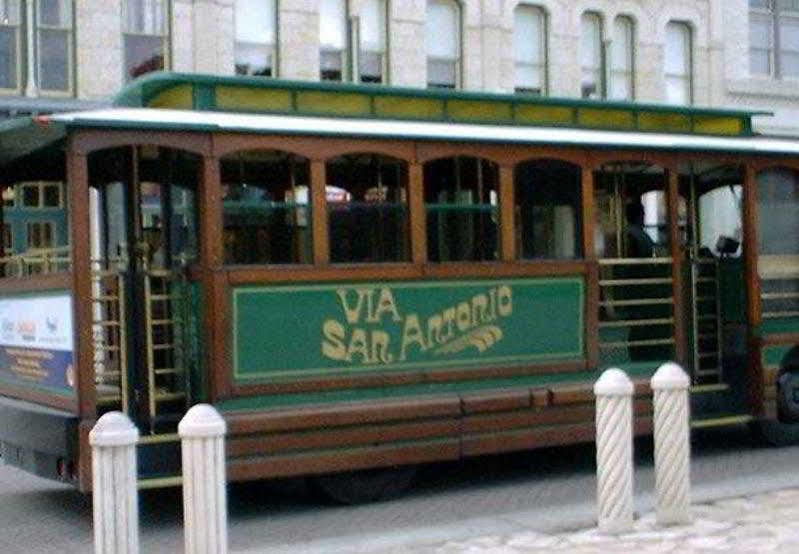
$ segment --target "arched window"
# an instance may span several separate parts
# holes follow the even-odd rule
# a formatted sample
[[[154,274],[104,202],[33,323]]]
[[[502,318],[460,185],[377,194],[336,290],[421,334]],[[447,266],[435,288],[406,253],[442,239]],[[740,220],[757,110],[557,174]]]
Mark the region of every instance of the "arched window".
[[[461,84],[461,16],[459,4],[452,0],[428,0],[427,5],[426,34],[427,68],[427,81],[428,87],[437,88],[459,88]]]
[[[693,79],[692,70],[692,33],[689,24],[671,21],[666,25],[665,66],[666,101],[675,104],[690,104],[692,100]]]
[[[515,232],[518,257],[526,259],[540,258],[551,259],[572,259],[581,257],[581,168],[572,164],[555,160],[538,160],[519,164],[515,170]]]
[[[582,71],[581,94],[582,98],[604,98],[606,86],[604,73],[603,38],[602,19],[597,13],[587,12],[582,15],[581,26],[580,58]]]
[[[361,4],[358,31],[358,79],[364,83],[385,83],[387,72],[387,6],[388,0],[364,0]]]
[[[634,25],[631,18],[624,16],[620,16],[615,19],[613,29],[613,36],[611,46],[609,97],[615,99],[632,100],[634,96]]]
[[[546,94],[547,84],[547,53],[546,30],[546,18],[544,13],[540,8],[528,5],[519,5],[514,12],[514,53],[515,65],[514,84],[516,92],[521,92],[541,95]]]
[[[408,170],[406,162],[377,154],[366,153],[341,156],[326,163],[327,188],[326,192],[329,228],[330,260],[334,263],[357,262],[402,262],[410,259],[410,250],[407,193]]]
[[[254,150],[234,153],[223,157],[220,162],[223,191],[222,204],[224,232],[224,254],[226,264],[274,264],[311,263],[311,224],[309,184],[309,163],[307,159],[284,152],[269,150]]]
[[[435,262],[454,261],[481,261],[498,259],[498,164],[479,158],[464,156],[456,156],[426,163],[424,167],[424,194],[427,222],[428,259]]]
[[[239,75],[276,76],[276,70],[277,38],[276,34],[277,24],[277,0],[235,0],[235,72]]]

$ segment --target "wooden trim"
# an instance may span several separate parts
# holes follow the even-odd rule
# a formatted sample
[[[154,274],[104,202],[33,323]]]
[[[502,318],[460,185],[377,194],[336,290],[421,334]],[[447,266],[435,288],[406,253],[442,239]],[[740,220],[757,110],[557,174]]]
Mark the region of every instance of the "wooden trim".
[[[679,154],[667,152],[662,152],[642,149],[624,150],[616,150],[594,149],[591,153],[592,159],[594,163],[594,167],[599,168],[605,164],[616,163],[624,163],[628,162],[637,163],[644,162],[661,168],[665,168],[669,166],[676,166],[680,159]]]
[[[256,479],[267,477],[282,477],[298,475],[307,475],[379,467],[426,463],[436,461],[457,459],[461,456],[460,440],[456,438],[450,439],[430,440],[413,444],[397,444],[341,450],[334,450],[277,456],[237,459],[230,460],[228,464],[227,477],[231,481]]]
[[[204,324],[206,332],[206,358],[208,366],[206,372],[210,374],[209,385],[209,401],[214,402],[231,397],[232,375],[230,347],[232,327],[230,323],[231,317],[228,285],[225,272],[220,270],[209,271],[204,280],[204,285],[208,290],[204,292],[205,305]]]
[[[758,417],[764,415],[763,382],[763,371],[761,355],[762,343],[758,335],[762,319],[761,310],[760,283],[758,272],[758,197],[756,173],[753,164],[747,163],[744,168],[743,195],[743,249],[744,279],[746,295],[746,308],[749,354],[749,363],[747,364],[746,375],[749,408],[753,416]]]
[[[494,432],[480,435],[463,437],[462,442],[462,457],[526,450],[548,446],[555,446],[593,441],[595,432],[593,423],[582,422],[580,423],[517,429],[500,433]]]
[[[325,163],[319,160],[312,160],[311,165],[311,202],[312,224],[312,243],[314,264],[318,266],[324,266],[328,264],[330,258],[328,212],[327,214]]]
[[[516,232],[515,211],[515,201],[514,170],[512,166],[502,164],[499,169],[499,189],[500,229],[500,259],[504,261],[514,261],[517,257],[515,236]]]
[[[78,406],[77,393],[72,397],[60,396],[55,394],[51,394],[31,387],[20,386],[4,383],[0,383],[0,395],[14,398],[58,409],[75,414],[78,412]]]
[[[71,272],[61,272],[42,275],[34,275],[17,278],[11,278],[11,277],[0,279],[0,294],[35,292],[54,290],[66,290],[72,292],[73,280],[73,276]]]
[[[96,397],[94,367],[94,353],[92,329],[93,316],[91,302],[87,300],[92,297],[91,279],[90,246],[89,181],[87,157],[77,152],[74,143],[70,141],[67,151],[67,184],[68,204],[70,216],[69,227],[72,256],[73,329],[75,334],[73,363],[76,370],[76,387],[78,394],[78,412],[81,419],[96,417]]]
[[[466,279],[478,277],[506,278],[511,277],[535,277],[583,275],[588,273],[590,264],[582,261],[564,260],[523,260],[510,262],[461,262],[441,264],[432,263],[423,265],[401,264],[336,264],[321,268],[310,266],[229,266],[225,269],[231,286],[310,281],[321,283],[330,282],[372,280],[404,280],[421,279],[427,277],[439,277],[457,279]]]
[[[273,135],[233,133],[214,134],[213,154],[220,158],[237,152],[251,150],[276,150],[302,156],[306,158],[325,161],[345,154],[362,153],[375,153],[406,161],[413,160],[415,145],[413,141],[362,139],[284,135]]]
[[[201,156],[211,154],[210,135],[191,131],[116,130],[110,129],[82,129],[71,133],[71,145],[69,151],[75,154],[85,156],[95,151],[123,146],[140,145],[153,145],[196,153]]]
[[[683,281],[683,250],[679,228],[679,189],[678,172],[675,165],[667,168],[665,174],[667,189],[669,224],[670,253],[672,260],[671,269],[672,283],[675,353],[676,362],[684,366],[686,358],[686,336],[684,310]]]
[[[199,263],[202,268],[217,268],[223,264],[224,254],[222,199],[219,161],[217,157],[205,156],[202,161],[202,171],[197,198],[198,202],[200,249]]]
[[[774,334],[764,334],[761,339],[761,345],[777,345],[794,344],[799,345],[799,333],[776,333]]]
[[[415,162],[410,164],[409,169],[409,181],[408,185],[409,203],[409,217],[411,249],[411,259],[414,264],[422,264],[426,262],[427,258],[427,247],[426,214],[424,206],[424,197],[423,166]]]
[[[582,223],[581,227],[582,231],[582,257],[587,260],[592,260],[596,259],[594,240],[594,228],[596,224],[594,210],[595,195],[594,186],[594,175],[592,169],[586,166],[581,166],[581,183]]]
[[[78,427],[78,447],[77,451],[78,457],[77,463],[78,475],[78,488],[81,493],[89,493],[92,489],[92,451],[89,442],[89,433],[96,423],[96,419],[84,419],[79,422]]]
[[[455,417],[461,414],[460,399],[455,395],[434,398],[417,398],[356,403],[340,403],[332,405],[289,408],[267,412],[250,413],[246,412],[223,414],[228,426],[228,435],[232,435],[311,429],[321,427],[328,428],[371,423],[371,424],[395,421],[406,421],[440,417]]]
[[[461,395],[462,412],[465,414],[472,414],[490,412],[500,412],[523,409],[530,409],[533,405],[533,399],[531,393],[528,389],[511,389],[507,390],[466,393]]]
[[[387,373],[375,373],[360,375],[350,374],[311,378],[298,377],[294,379],[254,384],[234,384],[231,392],[234,397],[279,394],[287,394],[345,389],[388,387],[426,383],[438,383],[544,375],[584,372],[588,369],[584,360],[556,361],[548,363],[544,362],[522,366],[500,367],[484,367],[468,369],[454,369],[426,371]]]
[[[575,147],[559,147],[538,145],[498,144],[485,143],[479,144],[458,142],[416,141],[417,160],[424,163],[438,159],[455,156],[470,156],[486,159],[501,165],[512,167],[520,163],[531,161],[553,160],[571,163],[578,166],[582,165],[586,162],[587,150]]]

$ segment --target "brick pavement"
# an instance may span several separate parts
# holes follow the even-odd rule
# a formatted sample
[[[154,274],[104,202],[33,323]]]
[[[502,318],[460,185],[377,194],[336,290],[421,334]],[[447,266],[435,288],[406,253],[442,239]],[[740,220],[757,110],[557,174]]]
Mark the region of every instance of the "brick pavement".
[[[707,554],[722,552],[730,554],[750,554],[776,552],[784,554],[799,553],[799,489],[786,489],[775,492],[728,499],[692,506],[693,524],[663,528],[656,525],[654,513],[647,514],[636,521],[632,532],[616,536],[601,535],[596,528],[567,533],[547,534],[530,531],[504,535],[490,535],[455,541],[410,545],[384,550],[380,554],[500,554],[567,553],[571,554],[656,553]]]

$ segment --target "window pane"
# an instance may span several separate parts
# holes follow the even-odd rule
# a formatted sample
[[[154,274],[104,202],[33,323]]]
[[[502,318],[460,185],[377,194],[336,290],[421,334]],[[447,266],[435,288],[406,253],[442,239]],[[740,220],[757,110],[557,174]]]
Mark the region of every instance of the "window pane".
[[[666,30],[665,67],[667,73],[681,75],[686,75],[688,72],[690,45],[690,31],[686,25],[678,23],[668,23]]]
[[[63,28],[67,28],[71,27],[72,13],[72,4],[71,0],[38,0],[38,23],[43,26]]]
[[[556,161],[537,161],[517,165],[515,173],[515,230],[518,257],[525,259],[539,258],[554,259],[569,259],[580,257],[580,247],[581,225],[579,218],[581,203],[581,171],[579,167]]]
[[[65,30],[41,29],[39,33],[39,85],[43,90],[64,91],[70,91],[70,65],[71,51],[69,46],[70,32]]]
[[[275,0],[236,0],[235,9],[235,65],[237,74],[268,76],[273,75],[273,51],[276,40],[276,7]]]
[[[58,207],[61,205],[60,192],[60,185],[44,185],[44,198],[43,207]]]
[[[166,34],[165,7],[163,0],[126,0],[124,4],[124,19],[123,23],[125,32],[129,33],[151,35],[162,35]]]
[[[17,37],[18,27],[10,27],[0,26],[0,88],[11,89],[17,88],[17,73],[18,51]]]
[[[359,59],[360,81],[366,83],[383,83],[383,54],[381,53],[362,51]]]
[[[328,186],[327,203],[330,243],[330,258],[333,263],[356,262],[397,262],[410,260],[407,197],[407,168],[404,163],[381,155],[364,154],[344,156],[333,160],[326,165],[326,174]]]
[[[162,37],[152,36],[145,36],[125,35],[125,59],[126,75],[131,78],[136,77],[149,72],[164,69],[164,41]]]
[[[309,202],[309,164],[306,159],[281,152],[264,150],[241,152],[223,157],[220,163],[223,187],[224,255],[226,264],[268,264],[311,263],[311,218]]]
[[[609,97],[619,99],[633,99],[633,56],[634,48],[633,41],[634,35],[632,21],[626,17],[617,17],[614,23],[614,34],[611,46],[611,80]]]
[[[780,67],[781,75],[785,77],[795,77],[799,76],[799,46],[799,18],[787,17],[780,18]]]
[[[759,217],[758,237],[760,254],[772,255],[799,254],[799,241],[795,241],[799,233],[799,174],[787,169],[774,169],[759,174],[757,178],[758,187]]]
[[[544,17],[542,11],[529,6],[518,6],[515,11],[514,32],[515,78],[515,86],[517,90],[534,91],[542,91],[544,87],[545,45]]]
[[[361,4],[360,19],[360,33],[361,49],[370,52],[384,52],[386,43],[386,5],[385,0],[368,0]]]
[[[345,0],[320,0],[320,45],[323,50],[344,50],[347,42],[346,25],[346,5]]]
[[[40,190],[38,185],[28,185],[23,187],[23,207],[40,207]]]
[[[666,100],[671,103],[680,104],[688,104],[690,101],[689,82],[684,77],[670,76],[666,76]]]
[[[428,58],[427,69],[427,74],[428,86],[443,88],[455,88],[457,76],[456,66],[456,62],[445,60],[436,60]]]
[[[433,262],[494,260],[498,258],[497,242],[498,232],[498,167],[495,163],[472,157],[456,157],[428,162],[424,167],[424,190],[427,226],[428,259]]]
[[[427,6],[426,35],[426,49],[428,57],[434,57],[454,59],[458,59],[460,54],[460,31],[459,12],[455,3],[444,0],[429,0]]]
[[[601,19],[595,14],[586,13],[582,15],[581,26],[581,32],[580,55],[582,70],[581,92],[583,98],[602,96],[602,44]]]

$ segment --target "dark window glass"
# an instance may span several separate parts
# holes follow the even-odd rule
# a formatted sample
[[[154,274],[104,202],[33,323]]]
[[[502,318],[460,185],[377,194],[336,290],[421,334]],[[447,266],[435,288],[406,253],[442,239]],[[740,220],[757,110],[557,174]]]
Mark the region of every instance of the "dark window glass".
[[[60,194],[60,185],[44,185],[44,207],[60,207],[61,203]]]
[[[427,224],[428,259],[435,262],[454,261],[472,261],[493,260],[498,258],[498,165],[492,162],[474,157],[455,157],[428,162],[424,167],[424,190]]]
[[[407,165],[400,161],[374,154],[344,156],[330,162],[326,165],[330,252],[331,262],[396,262],[409,260],[407,192]]]
[[[40,207],[40,190],[39,186],[35,185],[23,186],[23,207]]]
[[[581,171],[579,167],[567,163],[555,161],[537,161],[521,164],[516,168],[515,179],[515,216],[517,255],[521,258],[571,259],[581,257]]]
[[[63,30],[48,29],[39,31],[39,49],[40,62],[39,85],[43,90],[68,91],[70,87],[69,69],[70,63],[70,51],[68,43],[70,35],[69,31]]]
[[[309,164],[307,159],[276,151],[247,151],[224,157],[221,162],[223,189],[224,247],[226,264],[275,264],[310,263],[312,259],[311,240],[311,220],[309,182]]]

